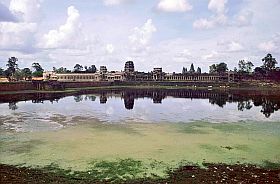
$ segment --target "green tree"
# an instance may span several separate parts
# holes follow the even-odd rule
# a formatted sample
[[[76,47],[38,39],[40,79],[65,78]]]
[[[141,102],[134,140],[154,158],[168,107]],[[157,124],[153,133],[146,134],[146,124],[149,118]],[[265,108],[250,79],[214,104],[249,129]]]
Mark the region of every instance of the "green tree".
[[[96,73],[97,69],[95,65],[92,65],[86,69],[86,72],[91,73]]]
[[[17,69],[16,70],[14,74],[14,78],[16,81],[23,80],[24,76],[23,72],[21,71],[23,70]]]
[[[192,63],[190,67],[190,71],[188,72],[192,73],[195,73],[195,71],[193,63]]]
[[[8,62],[6,66],[7,66],[7,71],[6,69],[5,74],[9,81],[13,80],[13,77],[15,73],[17,68],[18,68],[18,64],[17,63],[18,59],[16,57],[12,57],[8,59]]]
[[[200,74],[201,74],[201,68],[199,66],[197,69],[197,73]]]
[[[246,66],[246,71],[247,73],[251,73],[253,69],[252,69],[254,65],[251,61],[247,61]]]
[[[217,68],[215,64],[213,64],[209,66],[209,73],[213,73],[211,74],[216,73],[217,73]]]
[[[243,73],[245,73],[246,69],[246,64],[245,60],[240,60],[238,63],[238,69],[239,67],[238,72]]]
[[[258,74],[264,75],[266,72],[264,68],[262,67],[256,67],[254,70],[255,73]]]
[[[254,66],[252,62],[251,61],[247,61],[247,62],[244,60],[240,60],[238,64],[239,69],[238,72],[243,73],[248,73],[252,72],[252,67]]]
[[[54,67],[53,66],[53,71],[57,73],[71,73],[71,71],[66,68],[62,67],[58,68],[58,69]]]
[[[32,71],[28,68],[23,68],[25,69],[21,69],[23,70],[21,71],[25,80],[27,80],[28,78],[28,80],[32,78]]]
[[[224,73],[228,71],[228,68],[226,63],[222,62],[222,63],[217,64],[216,69],[217,67],[217,72],[221,74],[222,73]]]
[[[76,64],[74,67],[74,72],[77,73],[81,72],[83,70],[83,66],[79,64]]]
[[[272,54],[268,53],[267,56],[262,59],[263,63],[262,68],[263,68],[267,71],[270,71],[275,69],[277,64],[277,63],[276,59],[272,57]]]
[[[33,63],[32,66],[33,69],[34,67],[35,71],[42,71],[43,73],[44,70],[39,63]]]
[[[210,66],[209,67],[209,73],[220,73],[218,74],[224,73],[228,71],[228,68],[226,63],[223,62],[218,64],[213,64]]]
[[[3,76],[4,74],[4,69],[0,68],[0,76]]]
[[[35,71],[33,72],[33,76],[36,77],[42,77],[43,75],[44,70],[39,63],[33,63],[32,65],[32,69],[33,67]]]

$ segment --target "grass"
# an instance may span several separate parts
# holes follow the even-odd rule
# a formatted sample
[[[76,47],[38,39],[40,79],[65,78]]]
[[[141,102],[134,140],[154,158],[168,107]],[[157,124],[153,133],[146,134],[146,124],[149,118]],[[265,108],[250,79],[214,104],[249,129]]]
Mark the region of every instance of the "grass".
[[[37,93],[65,93],[80,92],[84,90],[96,90],[117,89],[168,89],[192,89],[203,90],[207,89],[218,90],[223,90],[227,89],[234,90],[257,90],[272,91],[280,89],[277,87],[254,86],[247,86],[249,85],[243,86],[230,86],[226,88],[218,86],[214,86],[210,88],[207,86],[198,86],[192,85],[194,86],[190,86],[164,85],[156,84],[154,85],[114,85],[110,86],[92,87],[72,88],[67,88],[64,90],[33,90],[13,91],[8,91],[0,92],[0,94],[19,94],[26,93],[24,94]]]

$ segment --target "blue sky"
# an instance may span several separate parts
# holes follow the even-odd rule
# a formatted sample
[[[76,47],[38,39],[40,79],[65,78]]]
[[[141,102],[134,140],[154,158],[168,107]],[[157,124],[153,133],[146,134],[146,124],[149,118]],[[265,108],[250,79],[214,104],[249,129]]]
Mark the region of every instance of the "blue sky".
[[[133,59],[137,70],[151,71],[153,67],[163,67],[164,71],[170,72],[174,71],[180,72],[183,66],[189,68],[190,64],[194,63],[196,67],[201,67],[204,72],[208,71],[208,65],[215,63],[224,62],[228,63],[230,69],[237,65],[238,61],[242,59],[250,60],[256,65],[261,65],[261,60],[269,51],[279,60],[280,52],[280,0],[161,0],[47,0],[0,0],[0,67],[4,67],[8,58],[12,56],[18,57],[20,67],[30,67],[33,62],[39,62],[46,70],[50,70],[53,66],[58,67],[64,66],[70,69],[77,63],[84,65],[107,65],[109,70],[122,70],[125,62]]]

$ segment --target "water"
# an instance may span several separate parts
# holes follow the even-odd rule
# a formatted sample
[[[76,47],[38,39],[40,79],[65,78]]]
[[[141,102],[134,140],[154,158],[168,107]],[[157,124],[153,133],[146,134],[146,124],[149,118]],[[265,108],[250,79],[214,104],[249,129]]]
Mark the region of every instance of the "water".
[[[64,169],[70,168],[74,170],[88,170],[96,165],[92,164],[104,161],[112,161],[116,162],[126,159],[141,161],[144,173],[155,174],[163,176],[168,167],[177,167],[181,164],[190,162],[199,164],[203,162],[228,163],[251,163],[261,165],[267,162],[280,163],[280,111],[280,97],[277,93],[253,91],[227,91],[191,90],[149,90],[145,89],[139,90],[131,89],[129,90],[112,90],[94,91],[72,94],[42,94],[8,95],[0,95],[0,156],[0,163],[43,167],[52,164]]]

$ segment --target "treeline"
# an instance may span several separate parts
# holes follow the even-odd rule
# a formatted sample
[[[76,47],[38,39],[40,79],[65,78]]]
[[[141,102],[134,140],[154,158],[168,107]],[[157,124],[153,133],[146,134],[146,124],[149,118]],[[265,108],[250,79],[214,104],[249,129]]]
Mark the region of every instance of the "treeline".
[[[75,65],[73,70],[70,70],[66,68],[62,67],[59,68],[53,67],[53,72],[58,73],[96,73],[97,71],[97,69],[95,65],[92,65],[88,67],[89,66],[83,66],[85,67],[81,66],[83,65],[77,64]]]
[[[278,64],[275,58],[270,54],[268,54],[262,59],[263,65],[254,68],[253,71],[254,64],[250,61],[240,60],[238,63],[238,67],[235,67],[233,71],[235,73],[242,77],[243,76],[248,76],[252,74],[255,76],[269,76],[273,79],[275,72],[280,79],[279,71],[280,73],[280,68],[275,66]],[[39,63],[35,62],[32,64],[31,68],[26,68],[20,69],[17,64],[18,60],[15,56],[8,59],[6,66],[6,69],[0,68],[0,76],[5,77],[10,81],[30,80],[34,77],[42,77],[44,70]],[[53,71],[57,73],[96,73],[97,69],[95,65],[87,66],[83,66],[77,63],[72,70],[62,67],[59,68],[53,67]],[[222,62],[218,64],[213,64],[209,66],[209,73],[214,74],[223,74],[229,71],[227,63]],[[199,66],[196,71],[195,68],[192,63],[188,72],[187,67],[183,67],[182,74],[201,74],[201,69]]]
[[[256,74],[261,74],[263,75],[268,74],[275,71],[280,70],[280,68],[275,66],[278,64],[275,58],[273,58],[272,54],[269,53],[262,59],[263,65],[257,67],[253,70],[254,65],[251,61],[241,60],[238,63],[238,68],[236,67],[234,67],[234,72],[240,74],[250,74],[254,72]],[[218,64],[214,64],[209,67],[209,73],[224,73],[228,71],[228,68],[226,63],[222,63]]]
[[[18,60],[16,57],[12,57],[8,59],[6,66],[7,67],[6,69],[0,68],[0,76],[4,76],[5,77],[10,81],[29,80],[33,79],[31,78],[34,77],[42,77],[43,75],[44,70],[39,63],[35,62],[33,63],[31,68],[26,68],[20,69],[17,64]]]
[[[43,77],[43,74],[44,70],[40,64],[36,62],[34,62],[30,68],[24,68],[20,69],[18,65],[18,58],[14,57],[10,57],[12,58],[9,58],[6,65],[6,69],[4,69],[0,67],[0,77],[4,77],[8,79],[8,81],[32,80],[32,78],[37,77]],[[57,73],[97,73],[97,69],[94,64],[89,67],[80,65],[81,64],[76,64],[73,70],[68,70],[67,68],[61,67],[59,68],[53,67],[53,71]]]
[[[254,65],[251,61],[241,60],[238,63],[238,67],[234,67],[233,73],[234,72],[238,74],[248,74],[253,73],[260,74],[264,75],[274,71],[280,70],[280,68],[275,66],[278,64],[275,58],[273,58],[272,54],[268,54],[262,59],[263,65],[258,67],[257,67],[253,70]],[[229,71],[228,66],[226,63],[222,62],[218,64],[213,64],[209,66],[209,73],[214,74],[221,74],[225,73]],[[193,63],[192,63],[188,72],[187,67],[183,67],[182,73],[184,74],[191,73],[196,73],[200,74],[201,73],[201,69],[199,66],[196,71],[195,71]]]

